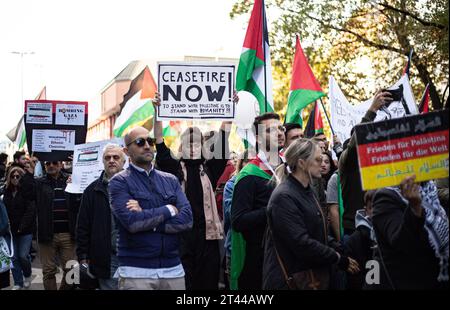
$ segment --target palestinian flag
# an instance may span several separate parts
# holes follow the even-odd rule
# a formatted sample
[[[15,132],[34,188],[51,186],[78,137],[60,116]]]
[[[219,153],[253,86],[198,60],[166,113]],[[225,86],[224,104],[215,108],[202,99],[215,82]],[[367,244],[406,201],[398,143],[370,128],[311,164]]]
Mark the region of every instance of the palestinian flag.
[[[21,149],[25,146],[26,142],[26,135],[24,121],[23,116],[22,116],[18,123],[13,129],[8,132],[7,137],[18,146],[19,149]],[[40,92],[35,98],[35,100],[46,100],[46,86],[44,86],[42,90]]]
[[[163,137],[175,137],[180,135],[181,130],[180,125],[181,127],[181,122],[179,121],[167,121],[169,122],[163,121],[163,133],[162,131]]]
[[[121,112],[115,123],[114,129],[113,130],[114,136],[119,137],[123,136],[130,130],[135,127],[142,126],[151,131],[153,127],[154,108],[151,100],[154,98],[157,87],[153,77],[147,65],[142,72],[131,82],[129,90],[124,96],[124,100],[121,104]]]
[[[429,111],[429,104],[430,98],[429,89],[429,85],[428,83],[423,94],[419,107],[419,113],[421,114],[430,112]]]
[[[311,138],[315,136],[315,134],[319,133],[323,133],[323,123],[319,105],[315,102],[313,110],[312,110],[310,115],[304,132],[304,136],[307,138]]]
[[[231,259],[230,290],[237,290],[239,277],[243,269],[245,263],[246,251],[246,242],[242,234],[235,231],[231,227]],[[260,168],[261,165],[258,157],[251,161],[241,170],[237,176],[235,182],[234,187],[235,189],[240,180],[247,176],[254,176],[262,178],[268,180],[272,177],[269,171],[266,171]]]
[[[265,11],[264,0],[255,0],[253,9],[248,26],[238,67],[236,79],[236,87],[237,91],[247,91],[253,94],[259,102],[260,114],[273,111],[272,80],[271,60],[270,56],[267,25]]]
[[[407,74],[409,78],[409,73],[411,65],[411,61],[413,52],[413,49],[411,49],[410,53],[409,53],[407,62],[403,70],[402,75],[402,76],[406,74]]]
[[[285,119],[285,123],[298,123],[302,126],[302,119],[301,115],[302,109],[325,95],[313,73],[301,46],[297,35],[296,42],[296,48],[293,65],[290,91],[288,99],[288,105]]]

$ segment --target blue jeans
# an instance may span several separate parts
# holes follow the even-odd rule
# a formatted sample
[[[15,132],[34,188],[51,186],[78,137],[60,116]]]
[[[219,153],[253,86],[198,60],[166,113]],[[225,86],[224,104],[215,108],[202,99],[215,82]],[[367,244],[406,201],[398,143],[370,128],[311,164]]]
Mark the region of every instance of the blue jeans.
[[[119,262],[117,256],[112,254],[111,257],[111,271],[110,278],[106,279],[98,279],[99,283],[100,290],[118,290],[118,279],[113,277],[115,276],[114,275],[119,266]]]
[[[12,268],[12,273],[14,281],[14,285],[22,287],[24,282],[24,277],[30,277],[32,273],[31,261],[29,255],[30,250],[32,241],[32,234],[23,235],[13,236],[14,254],[12,258],[13,267]],[[5,237],[9,243],[10,241],[10,236]]]

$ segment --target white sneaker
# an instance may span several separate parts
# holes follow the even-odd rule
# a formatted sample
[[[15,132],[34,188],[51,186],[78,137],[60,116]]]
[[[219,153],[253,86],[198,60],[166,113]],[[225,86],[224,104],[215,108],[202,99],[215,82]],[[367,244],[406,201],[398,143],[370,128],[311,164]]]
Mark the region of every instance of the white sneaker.
[[[29,289],[31,285],[32,277],[30,276],[31,277],[26,277],[24,278],[24,282],[23,286],[25,289]]]
[[[20,290],[23,288],[19,286],[17,286],[19,285],[14,285],[11,290]]]

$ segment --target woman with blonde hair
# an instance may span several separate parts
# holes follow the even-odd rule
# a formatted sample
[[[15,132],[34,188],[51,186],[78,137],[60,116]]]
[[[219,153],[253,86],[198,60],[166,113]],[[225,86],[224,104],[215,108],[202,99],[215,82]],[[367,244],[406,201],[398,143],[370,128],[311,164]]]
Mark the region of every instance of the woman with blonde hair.
[[[288,147],[285,154],[286,163],[277,168],[274,182],[278,183],[270,199],[267,212],[269,226],[265,236],[265,246],[263,276],[263,289],[329,289],[330,270],[333,264],[337,264],[341,269],[354,273],[359,271],[358,264],[352,259],[340,254],[328,244],[326,224],[322,211],[310,185],[312,177],[319,178],[322,160],[322,152],[317,143],[309,139],[298,139]]]

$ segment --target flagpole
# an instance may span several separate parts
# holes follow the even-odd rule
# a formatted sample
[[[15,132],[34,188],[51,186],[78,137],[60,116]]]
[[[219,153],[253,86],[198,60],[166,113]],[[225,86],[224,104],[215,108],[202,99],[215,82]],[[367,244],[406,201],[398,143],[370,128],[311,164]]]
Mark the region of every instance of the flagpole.
[[[323,102],[321,98],[319,98],[320,101],[325,115],[329,124],[330,128],[334,137],[335,133],[332,127],[332,125],[327,113]]]
[[[448,89],[449,89],[449,85],[448,83],[443,93],[441,102],[444,103],[444,99]],[[428,84],[429,86],[429,83]]]
[[[265,111],[263,112],[267,113],[268,109],[267,102],[267,81],[266,62],[266,55],[265,36],[266,19],[265,12],[265,5],[264,0],[261,0],[262,2],[263,28],[263,35],[262,33],[263,38],[262,39],[263,46],[264,70],[264,89]]]

